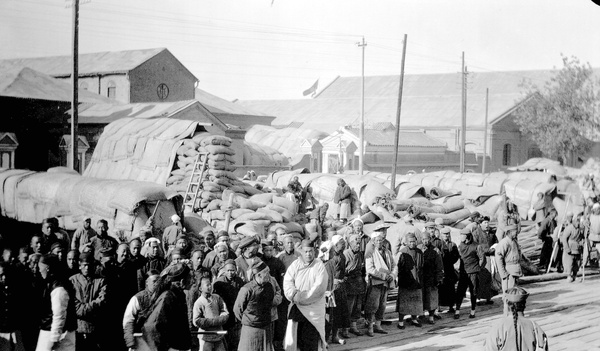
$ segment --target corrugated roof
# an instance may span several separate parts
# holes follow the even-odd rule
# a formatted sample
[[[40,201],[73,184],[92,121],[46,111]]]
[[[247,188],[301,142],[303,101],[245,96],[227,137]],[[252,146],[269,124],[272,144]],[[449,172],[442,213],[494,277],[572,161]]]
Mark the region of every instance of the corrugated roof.
[[[306,127],[325,131],[331,133],[343,125],[349,125],[360,121],[361,101],[361,77],[340,77],[320,93],[316,99],[239,101],[239,104],[277,117],[272,125],[286,125],[292,122],[303,122]],[[401,121],[401,128],[409,127],[414,128],[456,127],[461,125],[461,76],[458,72],[449,74],[436,74],[406,75],[404,80]],[[529,79],[540,87],[557,72],[550,70],[538,70],[536,71],[525,71],[470,73],[468,80],[467,103],[467,126],[472,127],[483,127],[485,118],[485,100],[486,88],[489,88],[489,123],[502,116],[524,98],[520,85],[523,79]],[[395,122],[399,77],[394,75],[365,77],[365,123]]]
[[[88,106],[80,108],[79,117],[79,123],[84,124],[107,124],[125,117],[140,119],[163,118],[169,118],[186,109],[191,108],[196,105],[200,106],[201,117],[205,117],[209,121],[224,130],[229,128],[206,109],[201,103],[196,100],[183,100],[185,101],[146,103],[136,103],[116,105],[108,104],[100,104]],[[196,122],[203,123],[199,118]]]
[[[72,95],[72,85],[66,82],[51,77],[42,73],[26,67],[24,68],[15,67],[4,69],[0,68],[0,96],[56,101],[71,101]],[[79,103],[105,103],[113,101],[98,94],[83,90],[79,90]]]
[[[201,89],[195,88],[195,98],[203,104],[210,112],[215,113],[224,113],[242,115],[269,116],[262,112],[257,111],[236,103],[228,101],[224,99],[209,93]]]
[[[173,166],[177,149],[181,144],[183,139],[192,136],[198,124],[194,121],[164,118],[146,119],[138,118],[121,118],[107,125],[101,135],[90,162],[83,175],[87,177],[92,177],[108,179],[126,179],[153,182],[165,186]]]
[[[322,132],[310,129],[286,128],[277,128],[261,125],[254,125],[246,132],[245,139],[247,142],[266,146],[277,150],[290,158],[302,153],[299,146],[306,139],[310,140],[315,139],[321,139],[327,136]]]
[[[104,52],[80,54],[78,58],[79,70],[79,76],[90,75],[98,73],[125,73],[132,70],[164,50],[168,50],[165,48],[154,48],[150,49],[119,51]],[[0,67],[28,67],[52,76],[70,76],[72,71],[72,59],[70,55],[60,56],[10,59],[0,60]]]
[[[400,131],[399,136],[399,146],[404,147],[446,147],[445,143],[424,133]],[[392,129],[379,130],[373,129],[365,129],[365,139],[366,143],[375,146],[394,146],[395,142],[395,131]],[[360,133],[359,129],[345,129],[357,138],[358,138]]]

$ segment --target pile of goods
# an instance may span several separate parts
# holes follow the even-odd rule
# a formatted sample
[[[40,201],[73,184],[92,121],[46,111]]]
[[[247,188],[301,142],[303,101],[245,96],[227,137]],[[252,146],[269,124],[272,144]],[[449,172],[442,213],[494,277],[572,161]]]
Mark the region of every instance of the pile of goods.
[[[187,191],[189,182],[200,184],[201,188],[194,208],[204,209],[208,207],[211,201],[222,198],[223,191],[228,189],[237,194],[247,196],[262,193],[261,191],[239,180],[233,173],[236,169],[234,160],[235,150],[230,146],[232,142],[230,138],[218,135],[212,135],[208,133],[198,133],[190,139],[184,139],[182,145],[177,149],[175,167],[167,181],[167,186],[183,194]],[[206,163],[206,168],[202,174],[202,178],[198,180],[199,172],[191,180],[196,161],[200,162],[199,168]],[[195,191],[196,185],[192,185],[191,191]]]

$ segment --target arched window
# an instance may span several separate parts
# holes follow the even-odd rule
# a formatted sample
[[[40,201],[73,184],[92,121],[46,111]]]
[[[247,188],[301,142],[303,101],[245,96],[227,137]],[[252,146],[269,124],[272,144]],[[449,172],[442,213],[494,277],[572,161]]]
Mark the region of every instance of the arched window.
[[[504,144],[503,149],[503,161],[502,165],[505,166],[510,166],[511,162],[511,144]]]
[[[107,85],[107,97],[109,98],[116,99],[116,85],[113,81],[109,81]]]

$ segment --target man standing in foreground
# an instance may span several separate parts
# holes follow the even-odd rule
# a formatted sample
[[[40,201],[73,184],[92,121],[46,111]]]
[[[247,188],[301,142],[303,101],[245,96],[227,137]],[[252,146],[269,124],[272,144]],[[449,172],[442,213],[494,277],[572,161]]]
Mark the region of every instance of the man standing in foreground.
[[[518,278],[522,276],[521,266],[520,263],[521,251],[517,239],[518,232],[517,225],[513,224],[507,226],[505,229],[506,233],[505,237],[500,241],[495,251],[495,258],[499,273],[502,279],[502,288],[504,295],[507,290],[518,285]],[[503,295],[504,307],[504,312],[505,316],[509,312],[505,297]]]
[[[284,345],[286,350],[316,351],[320,348],[324,350],[327,346],[325,339],[325,292],[327,288],[328,277],[324,265],[321,260],[316,257],[315,249],[310,241],[304,240],[302,244],[303,255],[290,265],[284,277],[284,289],[285,297],[290,301],[289,318]]]

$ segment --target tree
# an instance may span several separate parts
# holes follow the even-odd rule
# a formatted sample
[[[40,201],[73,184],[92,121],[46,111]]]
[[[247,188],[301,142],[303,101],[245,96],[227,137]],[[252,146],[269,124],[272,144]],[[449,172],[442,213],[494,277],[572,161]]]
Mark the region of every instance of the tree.
[[[520,86],[524,88],[526,97],[522,104],[516,110],[514,119],[523,134],[536,143],[542,153],[547,157],[561,159],[565,165],[567,159],[575,154],[582,154],[588,152],[592,145],[592,141],[599,130],[600,125],[598,120],[600,83],[593,75],[593,71],[589,63],[583,64],[574,56],[570,57],[562,56],[564,67],[560,70],[541,88],[529,81],[523,81]]]

